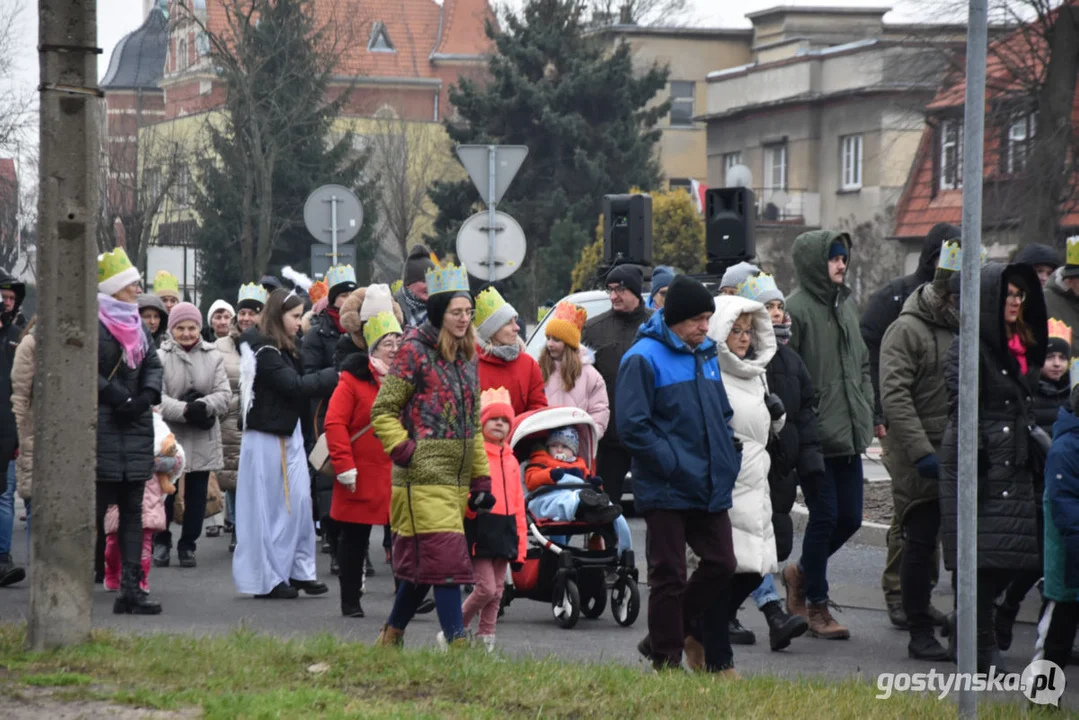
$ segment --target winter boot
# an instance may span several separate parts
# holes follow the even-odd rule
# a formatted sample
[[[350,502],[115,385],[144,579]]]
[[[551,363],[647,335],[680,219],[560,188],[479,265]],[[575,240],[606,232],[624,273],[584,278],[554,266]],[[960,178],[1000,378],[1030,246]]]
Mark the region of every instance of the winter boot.
[[[756,641],[755,634],[749,629],[743,626],[736,617],[729,620],[728,626],[729,642],[733,645],[754,645]]]
[[[932,605],[931,603],[928,607],[927,612],[934,626],[942,628],[942,636],[947,637],[948,629],[947,615]]]
[[[771,651],[779,651],[789,646],[792,639],[802,635],[808,630],[808,621],[803,617],[789,614],[783,610],[781,603],[777,599],[763,605],[761,610],[767,621],[769,628],[769,639]]]
[[[781,576],[783,584],[787,592],[787,612],[792,615],[800,616],[808,619],[808,612],[805,593],[804,574],[795,563],[790,563],[784,569]]]
[[[929,661],[944,661],[949,660],[949,651],[937,640],[931,627],[911,630],[911,638],[908,644],[908,654],[910,658]]]
[[[20,582],[25,579],[25,570],[15,565],[9,553],[0,555],[0,587],[5,587]]]
[[[807,603],[809,632],[815,637],[825,639],[850,639],[850,633],[848,629],[835,621],[830,612],[830,601],[819,603]]]
[[[996,607],[994,623],[994,628],[996,643],[1000,651],[1006,651],[1010,648],[1013,638],[1013,629],[1019,609],[1019,605],[1011,605],[1005,597]]]
[[[343,617],[356,618],[364,618],[365,614],[359,598],[358,598],[353,602],[347,602],[342,599],[341,604],[341,609]]]
[[[991,629],[986,631],[979,630],[977,636],[977,672],[982,673],[989,673],[991,669],[998,675],[1007,674],[1008,670],[1004,665],[997,645],[995,631]]]
[[[233,525],[231,532],[231,538],[228,550],[230,553],[234,553],[236,548],[237,542],[235,525]]]
[[[392,627],[387,624],[383,626],[378,637],[375,642],[375,646],[390,647],[403,647],[405,631]]]
[[[141,565],[136,563],[123,563],[120,592],[114,603],[113,610],[115,614],[128,614],[151,615],[161,614],[162,610],[160,603],[150,600],[148,594],[140,588],[143,577]]]
[[[197,562],[194,550],[178,550],[178,554],[179,564],[181,568],[193,568],[197,567]]]
[[[370,558],[370,553],[368,552],[365,557],[365,572],[367,576],[375,576],[376,572]]]
[[[155,543],[153,550],[153,567],[169,567],[170,563],[171,549],[171,544],[159,543]]]
[[[688,667],[691,671],[696,672],[702,671],[705,666],[705,649],[701,642],[691,635],[687,635],[685,638],[683,651],[685,660]]]
[[[909,622],[908,617],[903,607],[902,602],[887,602],[887,610],[889,619],[892,625],[898,629],[905,630],[909,630]]]

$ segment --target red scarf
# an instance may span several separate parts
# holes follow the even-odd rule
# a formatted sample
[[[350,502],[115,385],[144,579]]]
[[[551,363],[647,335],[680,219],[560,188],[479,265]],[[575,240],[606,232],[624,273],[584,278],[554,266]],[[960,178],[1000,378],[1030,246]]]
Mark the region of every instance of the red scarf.
[[[327,315],[331,318],[339,333],[344,333],[345,331],[340,322],[339,316],[340,312],[338,308],[332,307],[328,307],[326,310]]]
[[[1019,334],[1015,332],[1008,341],[1008,348],[1018,364],[1021,374],[1026,375],[1028,371],[1028,364],[1026,356],[1027,350]]]

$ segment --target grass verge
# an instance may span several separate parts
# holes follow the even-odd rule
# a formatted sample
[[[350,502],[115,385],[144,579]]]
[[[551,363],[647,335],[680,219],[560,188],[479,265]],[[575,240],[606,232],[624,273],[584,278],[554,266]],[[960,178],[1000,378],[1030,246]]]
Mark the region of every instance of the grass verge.
[[[341,641],[329,635],[288,641],[240,630],[226,636],[198,638],[184,635],[127,636],[97,630],[86,645],[42,653],[24,650],[24,626],[0,625],[0,696],[16,697],[27,688],[55,687],[64,701],[95,700],[158,710],[200,710],[207,720],[222,718],[472,717],[479,718],[683,718],[726,717],[751,718],[955,718],[954,702],[896,692],[889,700],[875,700],[876,688],[854,679],[839,683],[754,677],[739,682],[725,681],[712,676],[675,673],[661,675],[617,664],[585,665],[554,660],[520,660],[489,656],[479,651],[460,651],[444,655],[429,651],[397,651]],[[1062,713],[1017,703],[983,703],[979,718],[1060,718]]]

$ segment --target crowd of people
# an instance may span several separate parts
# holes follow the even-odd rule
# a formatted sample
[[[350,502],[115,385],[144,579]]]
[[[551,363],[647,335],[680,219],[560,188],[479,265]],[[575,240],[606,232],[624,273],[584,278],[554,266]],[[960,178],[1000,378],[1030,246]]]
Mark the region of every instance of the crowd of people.
[[[442,264],[422,245],[408,253],[397,292],[382,283],[360,288],[353,268],[335,265],[318,284],[286,269],[295,289],[270,276],[240,287],[235,305],[217,298],[205,314],[181,298],[177,278],[159,272],[150,294],[122,248],[98,258],[99,341],[96,581],[116,592],[115,613],[156,614],[163,608],[149,593],[150,568],[170,566],[174,524],[178,565],[194,569],[200,535],[229,534],[235,590],[259,599],[282,600],[330,592],[315,570],[320,536],[338,581],[342,616],[362,619],[372,534],[378,526],[395,581],[395,600],[375,642],[399,647],[415,614],[437,612],[444,649],[476,643],[492,651],[505,579],[527,556],[526,507],[540,519],[608,524],[619,553],[633,547],[621,504],[626,477],[647,532],[648,632],[637,648],[660,671],[683,666],[737,678],[733,646],[757,642],[737,615],[749,599],[765,616],[771,650],[781,651],[802,635],[843,641],[852,635],[836,618],[828,580],[829,561],[863,523],[863,455],[876,437],[892,482],[894,511],[882,584],[890,622],[908,631],[910,657],[938,661],[954,658],[955,620],[929,603],[940,565],[956,570],[958,497],[958,340],[962,245],[960,228],[940,223],[927,234],[916,271],[876,291],[860,317],[846,279],[854,248],[848,234],[824,230],[800,234],[791,249],[798,288],[787,297],[772,276],[746,261],[726,269],[716,294],[695,278],[657,266],[647,286],[640,266],[618,264],[604,278],[612,308],[590,319],[584,308],[564,301],[551,310],[538,360],[526,353],[518,313],[494,284],[473,291],[465,269]],[[1029,244],[1008,264],[982,262],[978,459],[978,666],[986,672],[1011,645],[1019,606],[1037,585],[1044,599],[1035,655],[1066,665],[1079,619],[1079,422],[1071,410],[1079,376],[1071,330],[1079,320],[1079,238],[1072,238],[1063,264],[1051,248]],[[2,386],[0,456],[10,459],[0,500],[0,586],[22,582],[26,571],[10,555],[15,488],[25,500],[28,533],[32,506],[34,327],[20,313],[25,287],[0,275]],[[516,418],[549,406],[572,406],[586,413],[599,435],[594,468],[574,427],[557,429],[523,455],[508,447]],[[799,487],[809,512],[797,554],[791,513]]]

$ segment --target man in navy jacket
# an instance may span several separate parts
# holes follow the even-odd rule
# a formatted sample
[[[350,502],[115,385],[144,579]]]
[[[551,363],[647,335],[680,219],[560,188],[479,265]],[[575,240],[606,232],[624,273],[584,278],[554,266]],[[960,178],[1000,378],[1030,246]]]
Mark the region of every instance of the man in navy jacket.
[[[649,636],[637,647],[659,668],[680,666],[684,646],[692,666],[701,664],[702,642],[712,655],[703,659],[708,671],[733,671],[733,659],[726,636],[727,622],[712,611],[723,601],[736,565],[728,516],[733,488],[742,460],[728,423],[733,414],[720,376],[715,343],[707,337],[708,321],[715,309],[714,298],[699,281],[680,275],[669,286],[665,307],[640,327],[635,345],[622,358],[617,381],[616,419],[619,436],[631,453],[635,506],[645,519],[648,533],[647,558],[649,569]],[[699,568],[687,582],[686,544],[701,557]]]

